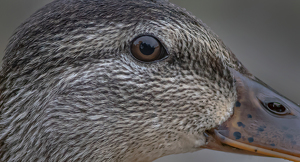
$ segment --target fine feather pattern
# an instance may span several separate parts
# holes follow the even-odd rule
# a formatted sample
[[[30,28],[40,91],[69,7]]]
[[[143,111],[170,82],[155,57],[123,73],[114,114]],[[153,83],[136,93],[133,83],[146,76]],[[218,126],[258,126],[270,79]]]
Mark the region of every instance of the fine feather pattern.
[[[231,67],[245,74],[249,73],[216,35],[200,21],[184,10],[166,1],[100,0],[57,0],[38,11],[20,26],[12,38],[5,54],[2,70],[1,85],[0,155],[2,161],[151,161],[163,156],[171,154],[195,151],[205,144],[205,138],[203,132],[222,123],[231,115],[236,96],[235,87],[232,76],[227,67]],[[153,63],[142,63],[133,58],[130,52],[130,43],[136,36],[144,34],[152,35],[159,39],[166,49],[169,55],[167,59]]]

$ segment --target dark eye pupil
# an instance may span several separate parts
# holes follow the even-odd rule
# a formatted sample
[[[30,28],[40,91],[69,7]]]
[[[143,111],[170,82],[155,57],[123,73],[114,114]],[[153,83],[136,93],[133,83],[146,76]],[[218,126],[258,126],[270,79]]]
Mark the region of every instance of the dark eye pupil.
[[[155,48],[156,47],[151,46],[151,45],[144,42],[143,41],[140,45],[140,48],[139,46],[141,53],[143,53],[145,55],[150,55],[154,52]]]
[[[270,110],[277,112],[285,112],[286,110],[286,108],[281,104],[277,102],[269,102],[271,103],[267,103],[269,104],[267,105]]]
[[[141,36],[134,39],[130,47],[132,56],[133,56],[137,59],[143,62],[151,62],[156,60],[160,60],[164,58],[166,58],[167,55],[165,50],[164,48],[159,41],[155,38],[154,37],[145,35],[146,36]]]

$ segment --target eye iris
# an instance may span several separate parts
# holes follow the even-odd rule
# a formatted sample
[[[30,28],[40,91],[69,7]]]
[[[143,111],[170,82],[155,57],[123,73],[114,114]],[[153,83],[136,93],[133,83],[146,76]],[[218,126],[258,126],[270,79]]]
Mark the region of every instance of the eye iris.
[[[271,103],[267,103],[269,104],[267,105],[270,110],[277,112],[285,112],[286,110],[286,108],[281,104],[277,102],[269,102]]]
[[[155,48],[156,47],[151,46],[151,45],[144,42],[143,41],[140,45],[140,50],[142,54],[146,55],[150,55],[154,52]]]
[[[139,60],[145,62],[149,62],[153,61],[158,60],[166,56],[165,51],[165,50],[158,40],[155,38],[151,36],[143,36],[136,38],[132,43],[131,48],[131,52],[134,57]]]

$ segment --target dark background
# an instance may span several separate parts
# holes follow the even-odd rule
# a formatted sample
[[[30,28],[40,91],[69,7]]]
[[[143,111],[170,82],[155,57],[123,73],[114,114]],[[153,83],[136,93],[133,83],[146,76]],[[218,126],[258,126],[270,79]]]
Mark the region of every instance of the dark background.
[[[239,59],[252,73],[278,91],[289,98],[298,103],[300,102],[300,65],[298,62],[300,59],[299,45],[300,33],[300,0],[208,0],[169,0],[172,2],[190,11],[215,31],[228,47],[230,47]],[[4,50],[9,38],[13,33],[16,27],[33,13],[52,0],[0,0],[0,57],[2,58],[4,54]],[[167,156],[156,161],[157,162],[230,162],[234,161],[241,162],[280,162],[285,161],[279,159],[249,156],[226,153],[207,150],[203,150],[193,153]]]

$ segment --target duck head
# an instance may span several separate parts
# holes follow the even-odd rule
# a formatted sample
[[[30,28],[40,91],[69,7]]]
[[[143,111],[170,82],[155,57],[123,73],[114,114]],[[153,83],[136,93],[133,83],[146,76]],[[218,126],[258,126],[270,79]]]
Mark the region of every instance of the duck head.
[[[195,151],[205,148],[231,152],[279,157],[300,162],[299,125],[299,109],[297,105],[282,96],[253,76],[224,44],[205,24],[183,9],[163,0],[55,0],[34,14],[20,26],[12,37],[3,60],[0,82],[1,115],[0,122],[0,161],[152,161],[165,155]]]

